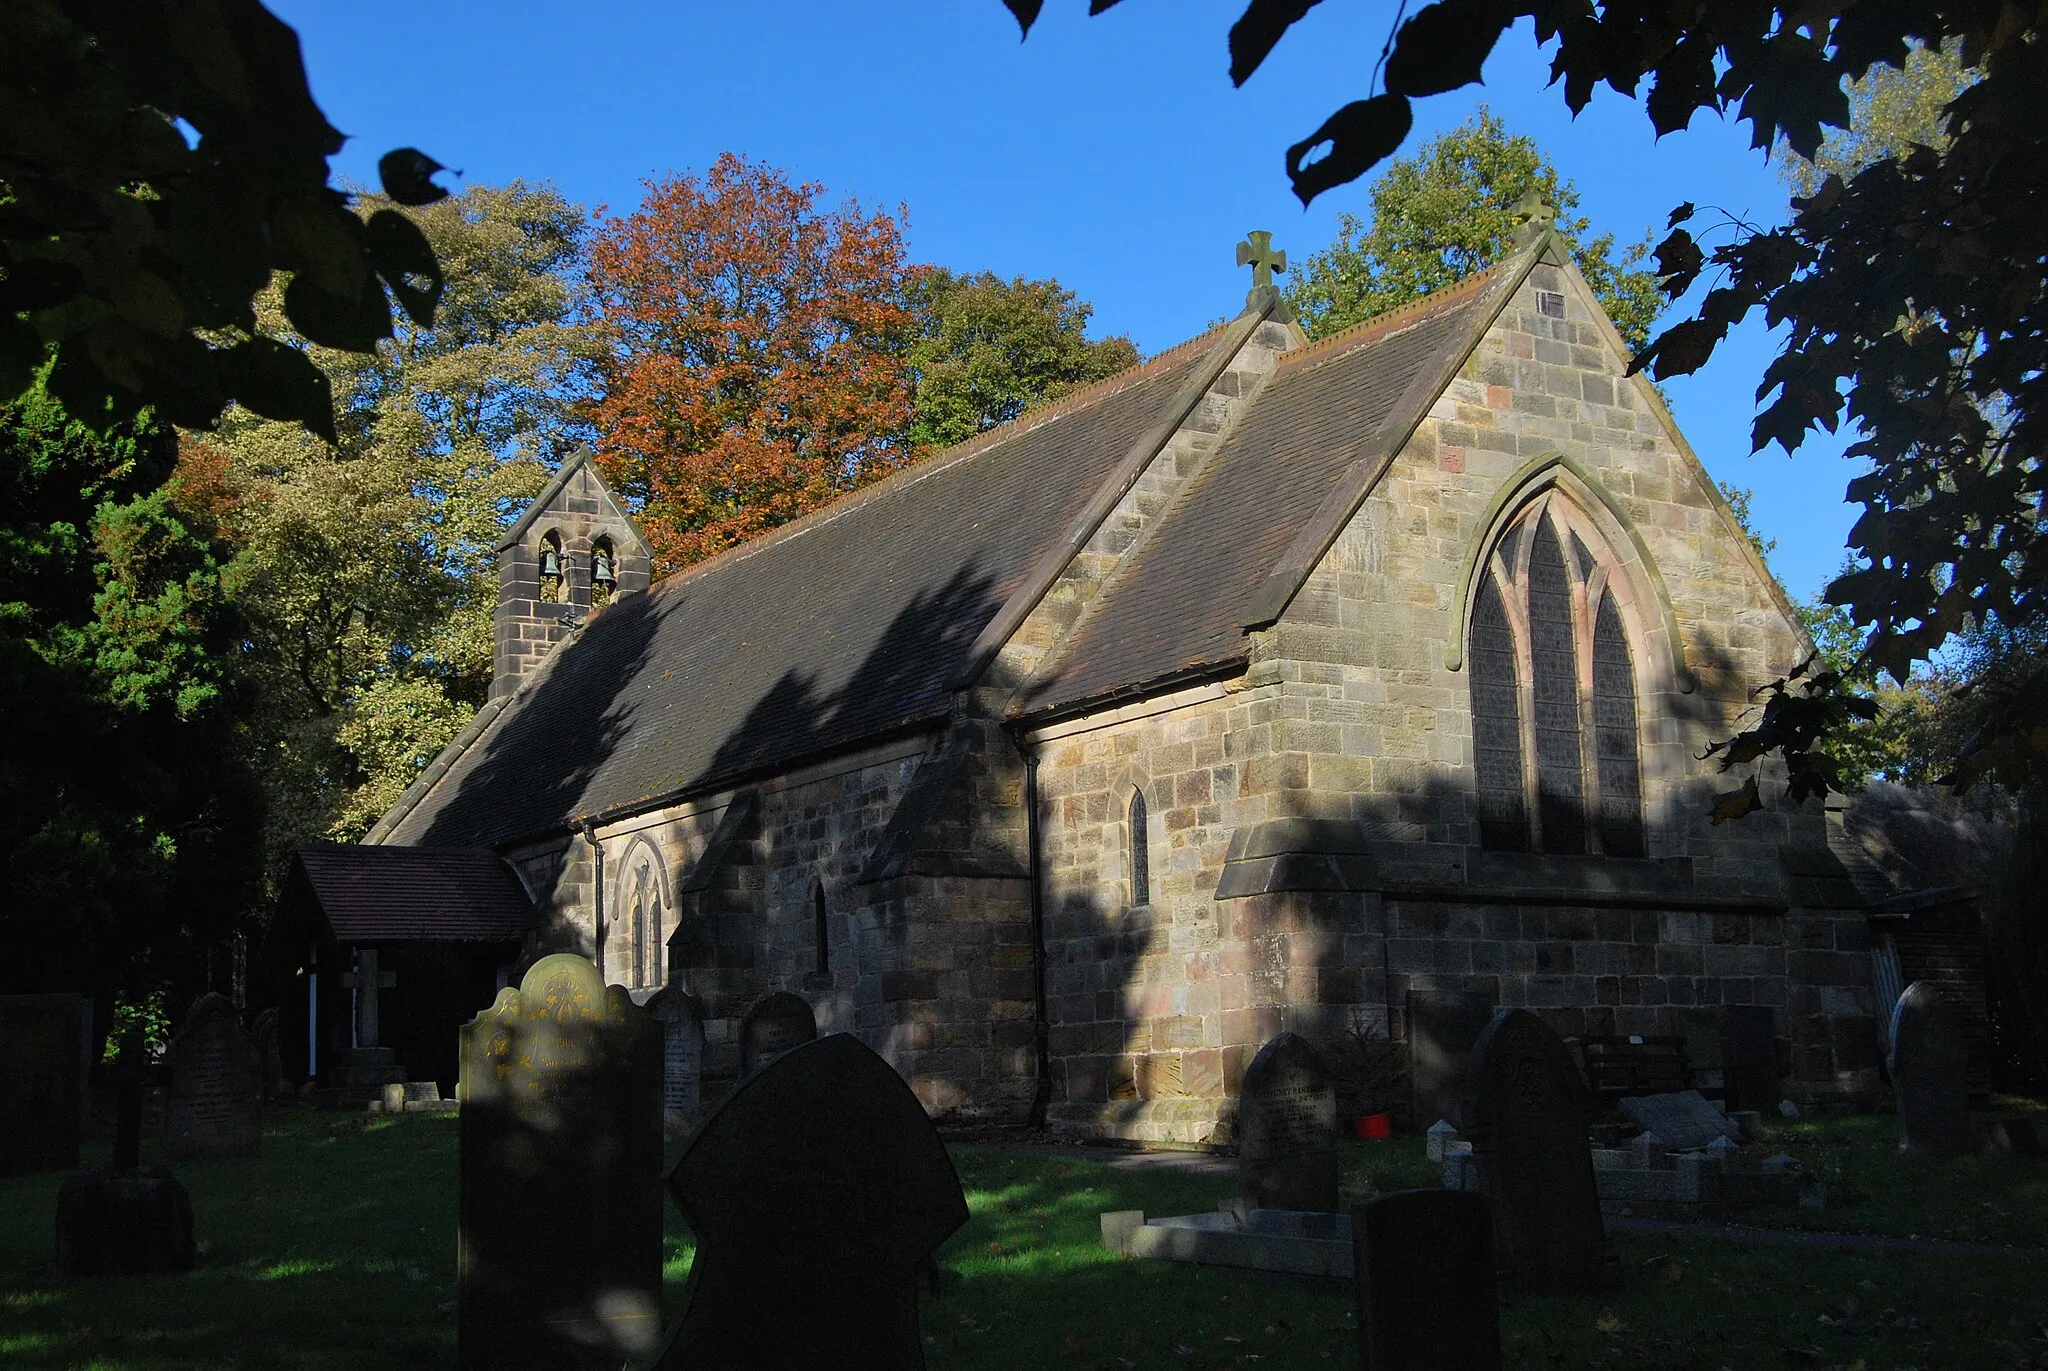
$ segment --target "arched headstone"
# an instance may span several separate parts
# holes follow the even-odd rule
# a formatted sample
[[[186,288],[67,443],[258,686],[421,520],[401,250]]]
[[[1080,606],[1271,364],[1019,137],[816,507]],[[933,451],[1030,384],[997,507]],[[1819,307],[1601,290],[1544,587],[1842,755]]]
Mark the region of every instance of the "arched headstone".
[[[661,1284],[661,1056],[653,1021],[620,986],[605,987],[596,968],[585,958],[561,953],[541,958],[486,1011],[460,1031],[458,1362],[463,1371],[558,1371],[562,1368],[616,1366],[643,1357],[658,1344]]]
[[[750,1371],[810,1371],[821,1366],[915,1371],[925,1365],[917,1315],[917,1277],[936,1248],[969,1218],[957,1174],[932,1122],[904,1080],[886,1061],[848,1034],[836,1034],[789,1050],[744,1079],[706,1120],[669,1174],[669,1189],[699,1243],[690,1276],[686,1309],[654,1364],[656,1371],[745,1366]]]
[[[226,996],[210,992],[197,998],[168,1048],[169,1080],[164,1119],[166,1153],[171,1162],[217,1157],[254,1157],[261,1149],[262,1062],[258,1049],[243,1031],[236,1007]]]
[[[662,1092],[664,1131],[671,1137],[680,1137],[696,1124],[701,1106],[702,1059],[705,1038],[703,1001],[673,981],[646,1002],[647,1011],[660,1027],[663,1059]]]
[[[1464,1122],[1473,1144],[1481,1188],[1493,1202],[1497,1258],[1507,1283],[1526,1294],[1566,1294],[1613,1290],[1620,1285],[1620,1266],[1605,1234],[1589,1147],[1590,1095],[1564,1042],[1546,1023],[1524,1009],[1499,1010],[1476,1043],[1467,1076]]]
[[[1420,1189],[1385,1194],[1353,1210],[1352,1221],[1356,1317],[1363,1371],[1498,1371],[1502,1365],[1491,1206],[1485,1195],[1465,1191]]]
[[[746,1011],[740,1027],[740,1074],[744,1077],[782,1053],[817,1038],[816,1019],[811,1005],[801,997],[789,992],[774,992],[759,1000]]]
[[[1908,986],[1893,1009],[1889,1066],[1900,1125],[1900,1150],[1940,1157],[1966,1156],[1978,1150],[1974,1126],[1969,1116],[1966,1078],[1967,1054],[1960,1015],[1930,983],[1917,981]]]
[[[1312,1045],[1295,1033],[1285,1031],[1269,1041],[1246,1068],[1236,1118],[1241,1193],[1250,1208],[1334,1213],[1338,1205],[1337,1110],[1335,1089],[1326,1064]]]

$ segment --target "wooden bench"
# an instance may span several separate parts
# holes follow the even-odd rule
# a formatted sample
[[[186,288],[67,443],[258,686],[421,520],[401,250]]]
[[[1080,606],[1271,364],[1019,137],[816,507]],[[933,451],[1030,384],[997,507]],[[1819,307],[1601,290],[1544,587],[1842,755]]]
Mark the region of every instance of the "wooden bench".
[[[1590,1087],[1602,1108],[1611,1107],[1624,1098],[1681,1091],[1696,1088],[1683,1037],[1677,1036],[1589,1036],[1580,1040],[1580,1049]]]

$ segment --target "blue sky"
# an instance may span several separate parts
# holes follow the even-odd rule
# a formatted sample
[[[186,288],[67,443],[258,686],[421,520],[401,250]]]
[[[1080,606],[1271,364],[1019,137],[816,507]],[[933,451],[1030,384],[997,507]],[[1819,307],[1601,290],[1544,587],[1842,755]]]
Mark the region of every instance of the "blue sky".
[[[1268,228],[1297,261],[1332,240],[1339,210],[1366,208],[1364,183],[1326,193],[1304,212],[1282,173],[1282,152],[1345,101],[1363,96],[1393,8],[1332,0],[1309,14],[1242,90],[1228,81],[1226,35],[1244,0],[1133,0],[1090,20],[1083,0],[1052,0],[1027,43],[999,0],[749,0],[721,5],[610,0],[578,5],[522,0],[270,0],[300,32],[316,99],[351,140],[339,164],[347,178],[373,185],[375,157],[394,146],[415,145],[477,182],[548,181],[585,206],[630,212],[647,177],[705,167],[725,149],[770,162],[870,206],[907,207],[913,257],[959,269],[1056,278],[1096,306],[1096,332],[1129,334],[1146,353],[1168,347],[1239,307],[1248,282],[1232,251],[1247,229]],[[1421,103],[1409,147],[1464,120],[1482,102],[1541,144],[1582,195],[1581,212],[1626,244],[1662,227],[1672,206],[1690,200],[1766,224],[1785,214],[1786,193],[1742,126],[1702,117],[1691,130],[1656,142],[1638,104],[1604,90],[1576,121],[1544,81],[1548,63],[1525,28],[1501,40],[1480,87]],[[1775,448],[1751,457],[1747,438],[1757,382],[1774,351],[1755,325],[1735,335],[1703,373],[1667,385],[1685,432],[1715,477],[1754,489],[1757,525],[1779,544],[1771,561],[1795,598],[1811,596],[1839,564],[1853,511],[1841,501],[1852,468],[1825,434],[1789,460]]]

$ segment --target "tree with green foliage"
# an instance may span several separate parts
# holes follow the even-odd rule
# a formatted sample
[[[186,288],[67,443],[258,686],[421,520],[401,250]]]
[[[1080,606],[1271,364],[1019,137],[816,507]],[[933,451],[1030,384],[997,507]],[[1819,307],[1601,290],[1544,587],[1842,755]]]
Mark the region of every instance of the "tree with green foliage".
[[[550,187],[475,187],[423,210],[402,210],[449,266],[449,284],[431,329],[402,322],[391,345],[368,355],[301,344],[335,386],[338,442],[330,444],[295,426],[232,410],[214,435],[188,440],[183,472],[215,510],[249,563],[242,598],[260,696],[251,730],[273,805],[267,845],[273,869],[296,842],[360,836],[459,730],[487,695],[492,667],[490,615],[497,596],[495,546],[505,527],[566,453],[589,437],[583,416],[602,343],[582,283],[583,212]],[[268,324],[287,327],[274,294],[259,303]]]
[[[257,870],[248,835],[260,826],[262,798],[243,762],[235,723],[248,689],[245,629],[236,607],[243,569],[204,518],[190,514],[165,484],[176,460],[177,434],[150,419],[92,428],[74,421],[44,387],[0,408],[0,598],[0,825],[0,864],[9,898],[0,908],[0,991],[70,990],[93,994],[106,1024],[116,996],[135,997],[165,983],[192,984],[207,949],[235,928],[252,906]]]
[[[1370,218],[1341,211],[1337,241],[1307,259],[1285,294],[1310,337],[1321,337],[1450,285],[1495,264],[1507,254],[1520,221],[1515,206],[1532,190],[1557,209],[1556,230],[1570,246],[1574,261],[1631,349],[1645,346],[1664,303],[1654,274],[1633,265],[1647,255],[1646,243],[1617,252],[1612,233],[1589,238],[1590,220],[1573,214],[1581,200],[1573,183],[1563,179],[1531,137],[1510,133],[1501,119],[1483,107],[1471,119],[1392,163],[1370,186]]]
[[[1016,417],[1027,407],[1136,365],[1138,352],[1127,336],[1090,340],[1085,332],[1094,308],[1054,280],[1004,279],[990,272],[960,273],[928,266],[910,273],[909,302],[919,322],[908,355],[914,395],[909,440],[916,449],[950,446]]]
[[[182,0],[178,3],[95,4],[80,0],[10,0],[0,7],[0,331],[0,402],[42,383],[81,422],[124,421],[153,405],[160,421],[209,427],[228,403],[330,434],[333,422],[327,381],[306,355],[259,326],[253,303],[278,271],[289,275],[280,308],[298,334],[330,347],[366,351],[393,334],[392,299],[416,325],[430,322],[443,283],[435,255],[410,219],[390,210],[357,215],[349,194],[330,186],[329,160],[344,143],[310,97],[296,33],[256,0]],[[430,181],[440,165],[412,149],[398,149],[379,163],[385,193],[400,205],[426,205],[447,193]]]
[[[1943,111],[1977,79],[1978,73],[1962,65],[1956,44],[1937,49],[1913,44],[1900,66],[1878,65],[1846,85],[1851,116],[1846,127],[1830,128],[1811,159],[1788,152],[1780,161],[1780,174],[1797,196],[1814,196],[1831,175],[1847,180],[1878,161],[1904,159],[1916,146],[1942,153],[1950,144]]]

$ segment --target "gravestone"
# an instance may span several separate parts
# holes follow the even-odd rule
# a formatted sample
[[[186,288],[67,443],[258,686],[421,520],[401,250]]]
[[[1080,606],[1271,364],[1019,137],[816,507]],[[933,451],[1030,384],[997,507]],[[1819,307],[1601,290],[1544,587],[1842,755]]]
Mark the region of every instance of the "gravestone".
[[[1408,1023],[1414,1115],[1416,1119],[1445,1119],[1455,1125],[1462,1124],[1463,1084],[1475,1041],[1491,1020],[1495,1008],[1493,996],[1468,992],[1413,990],[1408,994]]]
[[[1293,1032],[1283,1032],[1269,1041],[1246,1068],[1236,1117],[1240,1191],[1250,1208],[1334,1212],[1338,1204],[1336,1097],[1329,1070],[1312,1045]]]
[[[1740,1141],[1740,1130],[1697,1091],[1689,1090],[1621,1099],[1618,1105],[1625,1116],[1645,1133],[1654,1134],[1661,1146],[1677,1150],[1688,1150],[1704,1147],[1718,1139],[1734,1143]]]
[[[1592,1099],[1565,1044],[1545,1022],[1523,1009],[1504,1009],[1497,1013],[1476,1044],[1467,1083],[1464,1126],[1472,1139],[1480,1188],[1493,1202],[1496,1255],[1504,1278],[1516,1289],[1529,1294],[1566,1294],[1614,1290],[1620,1285],[1619,1263],[1605,1236],[1587,1134]]]
[[[458,1365],[466,1371],[560,1371],[564,1368],[607,1367],[643,1358],[658,1345],[661,1284],[661,1195],[660,1046],[652,1021],[621,986],[606,987],[597,969],[585,958],[560,953],[537,960],[516,988],[509,987],[460,1033],[459,1128]]]
[[[1770,1006],[1728,1005],[1724,1012],[1724,1102],[1728,1112],[1749,1111],[1765,1114],[1775,1111],[1782,1099],[1779,1076],[1774,1011]]]
[[[81,995],[0,995],[0,1176],[11,1176],[23,1171],[68,1171],[78,1167],[78,1146],[85,1134],[85,1075],[91,1064],[92,1002]]]
[[[789,992],[774,992],[753,1004],[743,1017],[740,1029],[740,1075],[744,1077],[778,1055],[817,1038],[816,1020],[811,1005],[801,997]]]
[[[279,1102],[289,1099],[293,1093],[291,1084],[284,1071],[281,1059],[278,1010],[267,1008],[258,1013],[252,1024],[251,1036],[256,1046],[261,1067],[262,1092],[266,1102]]]
[[[1351,1229],[1357,1324],[1362,1371],[1496,1371],[1502,1367],[1491,1204],[1483,1194],[1446,1190],[1410,1190],[1384,1195],[1353,1210]]]
[[[952,1162],[918,1099],[889,1064],[850,1035],[837,1034],[793,1048],[742,1081],[706,1120],[670,1172],[669,1189],[699,1243],[685,1294],[686,1308],[653,1366],[659,1371],[699,1369],[913,1371],[924,1366],[917,1314],[918,1273],[941,1242],[965,1223],[969,1215]]]
[[[1940,1157],[1967,1156],[1977,1150],[1977,1137],[1968,1110],[1966,1068],[1967,1057],[1960,1015],[1932,984],[1916,980],[1904,992],[1893,1009],[1889,1066],[1900,1124],[1900,1150]]]
[[[262,1068],[259,1051],[243,1032],[234,1003],[223,995],[210,992],[197,998],[169,1045],[167,1056],[170,1078],[165,1100],[164,1127],[166,1153],[171,1162],[222,1157],[254,1157],[261,1153]]]
[[[646,1010],[659,1026],[662,1044],[662,1097],[664,1130],[669,1137],[681,1137],[696,1124],[701,1105],[702,1058],[705,1038],[703,1001],[673,981],[647,1001]]]
[[[197,1261],[192,1209],[188,1192],[168,1169],[139,1167],[142,1084],[142,1036],[136,1032],[125,1039],[115,1071],[117,1098],[113,1166],[67,1177],[59,1189],[56,1218],[56,1270],[60,1280],[103,1275],[153,1274],[189,1271]]]

